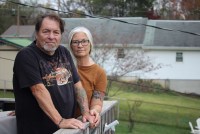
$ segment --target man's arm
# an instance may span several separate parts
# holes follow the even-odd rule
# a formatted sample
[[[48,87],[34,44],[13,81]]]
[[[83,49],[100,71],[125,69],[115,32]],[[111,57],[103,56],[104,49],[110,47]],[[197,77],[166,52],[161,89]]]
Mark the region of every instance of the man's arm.
[[[87,96],[86,92],[82,85],[80,81],[75,84],[75,89],[77,101],[79,105],[81,112],[83,116],[83,122],[86,122],[87,119],[92,125],[94,121],[93,122],[94,118],[93,120],[94,117],[91,116],[89,112],[89,109]]]
[[[51,98],[50,94],[44,85],[45,84],[36,84],[31,87],[31,90],[33,95],[36,99],[40,107],[46,114],[58,127],[63,128],[78,128],[83,129],[83,124],[79,120],[73,119],[63,119],[55,107]]]

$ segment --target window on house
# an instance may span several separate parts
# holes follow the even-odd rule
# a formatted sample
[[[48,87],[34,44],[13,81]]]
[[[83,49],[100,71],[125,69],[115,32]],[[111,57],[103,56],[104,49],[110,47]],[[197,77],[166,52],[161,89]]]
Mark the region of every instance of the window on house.
[[[125,56],[124,49],[122,48],[118,48],[117,54],[117,58],[124,58]]]
[[[176,52],[176,62],[183,62],[183,53],[181,52]]]

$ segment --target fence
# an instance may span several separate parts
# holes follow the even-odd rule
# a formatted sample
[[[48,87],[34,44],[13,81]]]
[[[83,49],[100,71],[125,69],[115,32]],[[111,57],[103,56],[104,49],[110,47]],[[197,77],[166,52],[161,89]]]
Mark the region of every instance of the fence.
[[[147,81],[153,81],[151,82],[156,83],[160,85],[164,88],[172,90],[177,92],[189,94],[195,94],[200,95],[200,81],[199,79],[195,80],[191,79],[142,79],[140,80]],[[128,82],[130,85],[130,82],[133,82],[138,80],[137,78],[126,76],[124,76],[119,79],[125,82]],[[138,87],[142,87],[144,85],[138,85]],[[149,86],[145,86],[148,88],[149,88]]]
[[[101,114],[101,121],[99,127],[97,127],[97,133],[95,134],[104,134],[102,133],[109,134],[113,134],[115,133],[111,128],[107,130],[109,131],[104,132],[105,126],[105,124],[108,124],[113,123],[114,122],[114,123],[114,125],[118,124],[116,123],[114,121],[117,119],[118,115],[118,111],[119,109],[118,105],[118,101],[104,101],[103,104],[103,108]],[[85,128],[84,130],[78,129],[60,129],[53,134],[89,134],[90,129],[89,127],[89,123],[85,123]]]
[[[106,126],[106,128],[108,128],[106,132],[104,132],[105,128],[105,124],[107,123],[109,124],[113,122],[117,118],[118,108],[118,102],[116,101],[104,101],[103,104],[103,108],[101,114],[101,121],[99,127],[97,127],[97,133],[95,134],[104,134],[102,133],[109,134],[113,134],[116,132],[111,129],[112,128],[116,125],[119,123],[116,123],[112,125],[108,125],[109,127]],[[12,122],[16,122],[16,118],[14,115],[13,117],[9,116],[4,116],[4,118],[1,118],[0,122],[0,126],[3,125],[4,125],[3,131],[3,133],[5,129],[6,130],[10,131],[11,129],[14,133],[18,133],[16,131],[16,124]],[[89,134],[89,129],[90,131],[89,124],[90,123],[85,123],[85,128],[84,130],[76,129],[60,129],[53,134]],[[14,99],[12,98],[0,98],[0,102],[4,103],[5,102],[13,102],[14,104]],[[2,132],[2,128],[0,127],[0,132]],[[10,118],[12,118],[12,121],[11,120]],[[4,112],[6,112],[5,110]]]

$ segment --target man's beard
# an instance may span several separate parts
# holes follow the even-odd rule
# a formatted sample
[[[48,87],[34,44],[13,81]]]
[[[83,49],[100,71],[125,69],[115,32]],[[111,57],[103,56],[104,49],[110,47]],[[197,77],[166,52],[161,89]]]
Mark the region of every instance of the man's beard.
[[[53,44],[49,45],[45,42],[44,41],[43,49],[48,52],[54,52],[57,48],[57,44]]]

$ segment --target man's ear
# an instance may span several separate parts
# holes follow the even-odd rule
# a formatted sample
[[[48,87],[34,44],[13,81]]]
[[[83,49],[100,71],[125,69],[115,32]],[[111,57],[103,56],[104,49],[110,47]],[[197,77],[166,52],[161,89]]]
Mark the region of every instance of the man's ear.
[[[37,32],[35,32],[35,40],[37,40]]]

